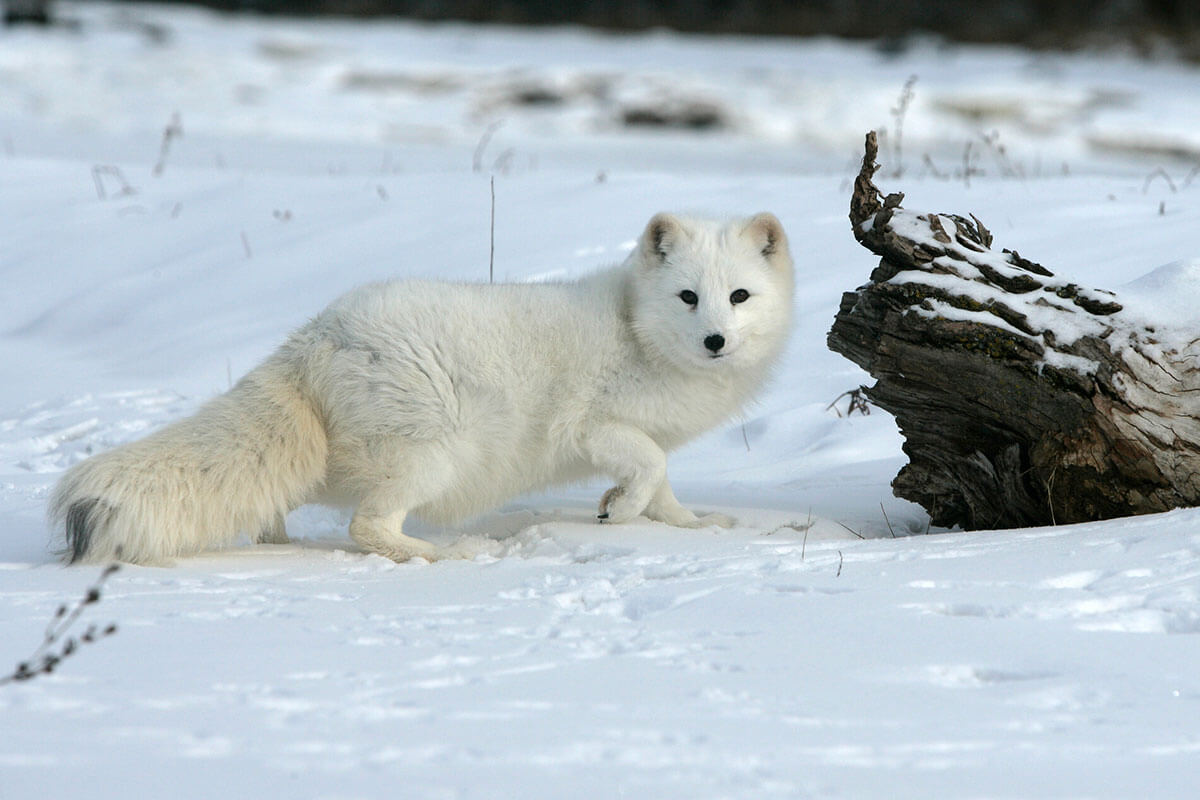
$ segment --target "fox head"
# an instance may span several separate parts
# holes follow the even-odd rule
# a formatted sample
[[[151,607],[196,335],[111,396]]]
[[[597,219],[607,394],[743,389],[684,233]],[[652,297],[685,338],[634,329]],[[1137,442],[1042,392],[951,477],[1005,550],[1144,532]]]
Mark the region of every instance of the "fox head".
[[[632,326],[639,343],[652,354],[682,368],[729,369],[756,366],[777,356],[785,343],[791,322],[793,281],[793,265],[783,228],[774,214],[761,213],[749,218],[723,223],[659,213],[650,220],[633,254]]]

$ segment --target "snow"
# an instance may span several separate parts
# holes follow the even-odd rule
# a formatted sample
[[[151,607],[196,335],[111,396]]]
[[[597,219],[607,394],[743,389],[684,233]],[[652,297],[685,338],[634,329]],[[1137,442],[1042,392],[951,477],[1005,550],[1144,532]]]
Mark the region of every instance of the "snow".
[[[1120,287],[1121,298],[1131,312],[1137,313],[1156,328],[1164,325],[1181,329],[1193,328],[1197,310],[1200,306],[1200,258],[1187,258],[1166,264]]]
[[[1002,533],[930,531],[923,511],[891,496],[889,482],[905,461],[893,420],[877,408],[867,417],[829,403],[870,378],[823,345],[842,293],[864,282],[876,262],[851,236],[845,210],[867,128],[889,127],[903,81],[918,74],[903,131],[904,176],[894,176],[894,142],[884,142],[880,188],[906,192],[906,209],[977,214],[997,238],[1082,286],[1115,289],[1149,319],[1184,330],[1194,320],[1200,180],[1187,180],[1193,161],[1104,144],[1172,141],[1195,159],[1200,104],[1195,67],[1110,54],[1047,54],[924,43],[897,55],[860,43],[738,39],[223,16],[181,8],[59,3],[75,30],[0,30],[0,659],[2,669],[31,653],[59,604],[81,597],[97,570],[58,565],[43,523],[46,495],[64,467],[185,415],[262,359],[285,335],[350,286],[394,275],[486,280],[492,175],[496,188],[495,275],[503,281],[560,280],[621,259],[654,211],[776,212],[789,232],[798,264],[797,329],[772,389],[741,419],[672,455],[670,473],[684,504],[738,517],[735,530],[677,530],[651,523],[603,527],[592,520],[603,482],[523,498],[452,531],[422,525],[417,533],[476,553],[474,559],[403,565],[358,552],[345,535],[346,513],[310,506],[291,515],[289,546],[244,546],[159,568],[123,567],[80,622],[118,623],[119,632],[72,655],[53,675],[0,686],[0,797],[639,797],[1186,798],[1200,780],[1200,511]],[[701,131],[624,129],[620,109],[662,95],[719,107],[724,126]],[[178,112],[181,126],[156,177],[164,129]],[[522,86],[560,95],[535,106],[512,100]],[[970,140],[972,174],[954,177]]]
[[[1146,318],[1105,317],[1102,323],[1095,315],[1076,313],[1071,303],[1057,302],[1053,299],[1059,289],[1072,288],[1079,297],[1104,302],[1111,301],[1111,295],[1071,284],[1059,277],[1043,277],[1034,284],[1041,288],[1022,293],[1003,291],[989,279],[988,274],[1009,277],[1029,277],[1029,273],[1010,263],[1004,252],[982,251],[957,244],[958,227],[953,220],[939,215],[929,217],[898,208],[886,225],[904,239],[917,243],[930,252],[943,252],[929,263],[942,271],[902,270],[891,277],[887,283],[898,285],[912,284],[973,301],[980,309],[966,309],[936,298],[926,298],[914,312],[924,317],[985,324],[1015,337],[1027,340],[1044,352],[1037,363],[1039,375],[1045,365],[1077,372],[1080,376],[1094,375],[1099,368],[1099,362],[1056,349],[1070,346],[1085,336],[1106,337],[1119,326],[1124,327],[1127,336],[1140,331]],[[1020,316],[1028,330],[1022,330],[996,313],[997,306]],[[948,242],[937,241],[930,223],[934,218]],[[1186,327],[1185,320],[1176,320],[1175,327]]]

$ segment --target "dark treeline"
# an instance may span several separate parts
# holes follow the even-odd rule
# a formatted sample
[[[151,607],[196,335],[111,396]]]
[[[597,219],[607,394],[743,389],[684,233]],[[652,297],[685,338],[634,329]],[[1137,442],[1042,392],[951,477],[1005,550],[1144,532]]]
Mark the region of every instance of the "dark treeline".
[[[1035,41],[1045,38],[1060,40],[1083,34],[1125,36],[1131,33],[1172,36],[1182,30],[1200,29],[1200,3],[1195,0],[913,0],[613,0],[207,0],[214,7],[275,13],[366,15],[395,15],[426,19],[453,19],[524,24],[577,24],[616,29],[670,28],[690,31],[801,35],[825,34],[863,37],[900,36],[919,29],[969,41]]]
[[[921,31],[960,41],[1018,43],[1040,47],[1066,47],[1123,42],[1147,48],[1163,41],[1174,42],[1186,55],[1200,56],[1200,0],[911,0],[591,0],[200,0],[201,4],[225,10],[301,15],[398,16],[426,20],[458,20],[515,24],[577,24],[615,30],[635,30],[659,27],[691,32],[796,35],[829,35],[858,38],[902,38]]]

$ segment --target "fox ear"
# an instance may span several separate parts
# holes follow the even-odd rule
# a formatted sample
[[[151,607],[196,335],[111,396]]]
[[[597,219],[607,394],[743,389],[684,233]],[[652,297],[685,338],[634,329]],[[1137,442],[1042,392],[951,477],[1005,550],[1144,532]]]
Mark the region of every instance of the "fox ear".
[[[677,217],[668,213],[662,212],[652,217],[642,235],[639,245],[641,251],[643,264],[650,266],[659,266],[665,263],[667,257],[671,250],[679,240],[683,232],[682,223]]]
[[[748,219],[745,224],[742,235],[748,238],[769,262],[776,263],[776,259],[781,255],[787,260],[788,252],[787,237],[780,222],[774,215],[768,212],[762,212]]]

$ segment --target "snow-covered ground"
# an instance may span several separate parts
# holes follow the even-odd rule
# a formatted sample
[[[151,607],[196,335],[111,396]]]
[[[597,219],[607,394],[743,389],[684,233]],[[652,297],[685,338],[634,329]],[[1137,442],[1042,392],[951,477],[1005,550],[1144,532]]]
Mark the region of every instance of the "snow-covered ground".
[[[345,513],[310,507],[291,516],[292,546],[246,546],[157,568],[124,567],[81,622],[118,623],[118,634],[82,649],[51,676],[0,686],[0,797],[773,798],[1191,798],[1200,788],[1200,514],[1194,510],[1086,525],[1002,532],[930,532],[923,511],[890,496],[889,481],[905,460],[888,414],[839,416],[829,403],[870,378],[823,345],[841,293],[865,281],[874,259],[852,241],[845,212],[865,130],[886,128],[880,186],[907,192],[907,208],[976,213],[997,239],[1084,285],[1129,291],[1184,326],[1197,305],[1200,209],[1200,70],[1109,54],[1056,55],[922,43],[896,55],[861,44],[258,19],[167,8],[58,4],[73,28],[0,31],[0,673],[35,649],[58,604],[80,597],[98,570],[58,566],[43,522],[45,496],[65,466],[186,414],[235,379],[342,290],[377,277],[413,275],[487,280],[491,177],[495,178],[495,274],[501,281],[567,278],[619,259],[658,209],[778,213],[792,237],[799,279],[797,331],[773,388],[740,420],[673,455],[670,473],[685,504],[738,516],[738,529],[682,531],[651,523],[602,527],[591,521],[602,483],[522,499],[457,529],[420,528],[430,539],[474,545],[477,559],[404,565],[359,553],[345,535]],[[637,127],[652,109],[676,126]],[[911,100],[899,114],[904,83],[915,74]]]

